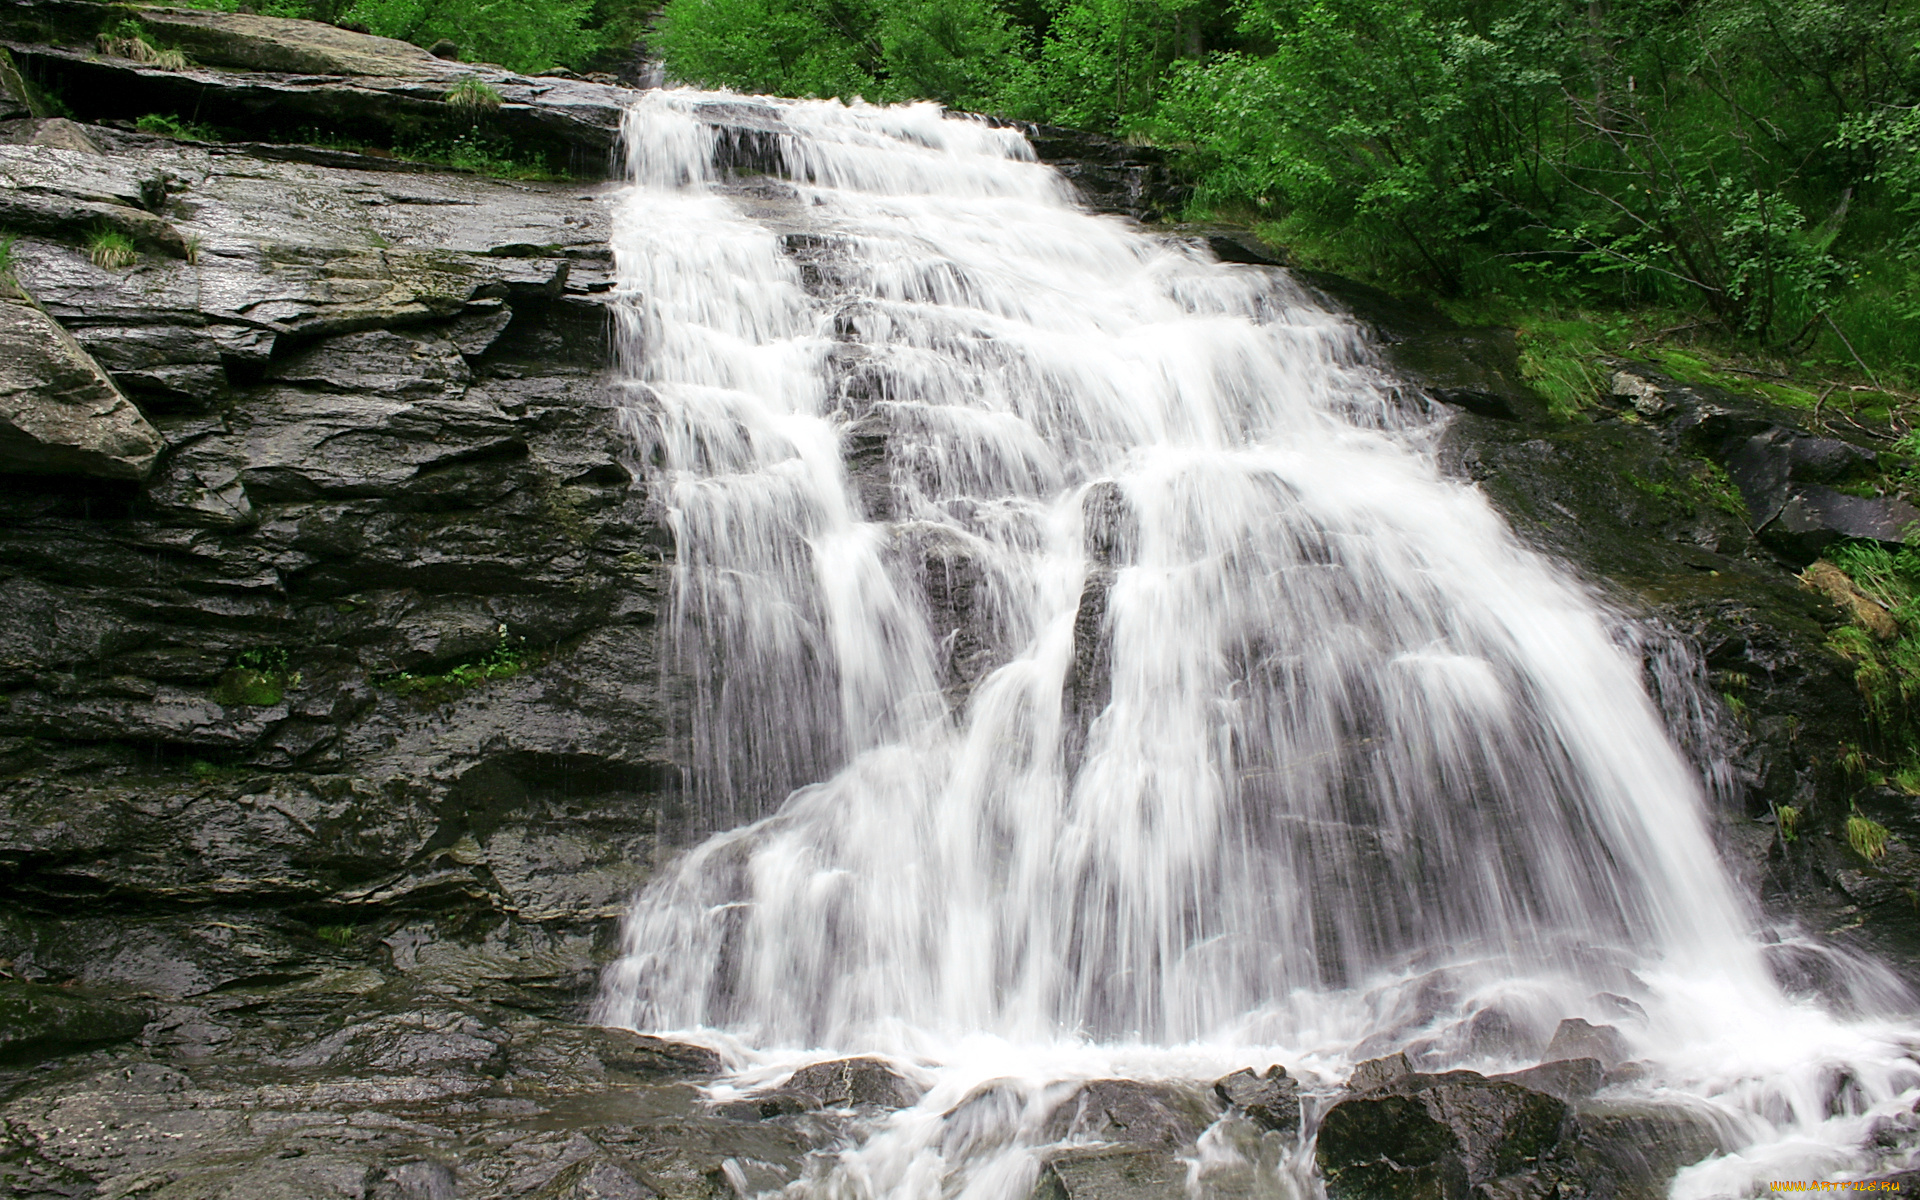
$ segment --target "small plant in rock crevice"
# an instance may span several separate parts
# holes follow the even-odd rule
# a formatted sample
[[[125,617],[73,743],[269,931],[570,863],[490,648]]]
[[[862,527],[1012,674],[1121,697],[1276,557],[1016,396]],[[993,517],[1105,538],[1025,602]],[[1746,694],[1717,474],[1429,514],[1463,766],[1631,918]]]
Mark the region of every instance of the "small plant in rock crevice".
[[[1846,835],[1850,847],[1863,858],[1870,862],[1877,861],[1885,856],[1889,832],[1886,827],[1856,812],[1848,817],[1846,824]]]
[[[1835,629],[1828,637],[1827,649],[1853,666],[1853,682],[1862,699],[1874,737],[1871,747],[1844,743],[1836,750],[1835,761],[1852,783],[1890,786],[1909,795],[1920,795],[1920,549],[1891,549],[1877,542],[1857,541],[1837,544],[1827,549],[1824,560],[1842,571],[1860,596],[1871,603],[1867,617],[1855,611],[1854,620]],[[1870,863],[1886,856],[1890,830],[1853,808],[1844,826],[1850,849]],[[1870,612],[1873,605],[1884,611],[1884,615]],[[1867,626],[1877,623],[1877,633]]]
[[[495,87],[480,79],[470,77],[460,81],[447,91],[444,97],[445,102],[454,107],[476,113],[499,108],[504,100],[503,94]]]
[[[404,671],[374,677],[375,685],[399,695],[435,698],[449,698],[492,681],[512,678],[531,668],[538,659],[537,653],[526,647],[524,638],[513,636],[504,625],[499,627],[497,644],[483,655],[461,662],[438,674],[420,674]]]
[[[315,937],[337,948],[347,948],[353,944],[355,937],[355,928],[350,925],[326,925],[315,928]]]
[[[134,122],[135,128],[141,132],[182,140],[205,141],[221,141],[220,132],[211,125],[183,120],[172,114],[155,112],[143,115]]]
[[[258,647],[242,651],[235,656],[233,667],[223,673],[212,694],[215,701],[226,707],[244,706],[269,707],[281,703],[286,691],[301,686],[302,676],[291,669],[288,651],[279,647]]]
[[[144,29],[135,21],[124,21],[110,34],[101,34],[97,42],[102,53],[173,71],[184,70],[191,65],[184,53],[179,50],[159,47],[149,40]]]
[[[117,230],[101,229],[88,236],[87,253],[90,261],[103,269],[114,270],[122,269],[132,265],[138,260],[138,252],[131,238]]]

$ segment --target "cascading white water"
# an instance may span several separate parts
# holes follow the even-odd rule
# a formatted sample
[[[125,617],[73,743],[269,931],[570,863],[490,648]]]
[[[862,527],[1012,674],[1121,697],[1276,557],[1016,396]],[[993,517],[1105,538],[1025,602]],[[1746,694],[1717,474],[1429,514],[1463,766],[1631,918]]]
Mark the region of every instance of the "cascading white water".
[[[953,1151],[938,1116],[983,1079],[1048,1081],[1106,1073],[1199,1077],[1276,1060],[1311,1078],[1337,1079],[1354,1060],[1416,1044],[1432,1066],[1527,1066],[1473,1036],[1475,1013],[1492,1007],[1535,1044],[1564,1016],[1615,1022],[1654,1067],[1639,1087],[1716,1106],[1751,1148],[1684,1173],[1681,1194],[1743,1194],[1753,1181],[1874,1167],[1859,1145],[1871,1120],[1920,1096],[1913,1022],[1828,1011],[1782,992],[1710,839],[1698,776],[1673,747],[1612,618],[1556,568],[1520,546],[1477,490],[1441,476],[1430,450],[1439,419],[1395,391],[1355,328],[1273,269],[1218,264],[1202,251],[1081,210],[1017,132],[921,106],[881,108],[670,90],[646,95],[625,130],[633,178],[616,230],[631,420],[678,541],[673,635],[699,688],[694,787],[718,832],[638,898],[600,1009],[608,1023],[722,1035],[751,1060],[776,1066],[825,1051],[890,1053],[921,1064],[934,1091],[814,1185],[831,1195],[1023,1195],[1028,1148]],[[785,178],[724,187],[715,156],[729,148]],[[1267,1180],[1279,1192],[1312,1191],[1303,1160]],[[1862,987],[1861,1005],[1899,1003],[1893,988]],[[1855,1083],[1837,1107],[1830,1080],[1841,1070]]]

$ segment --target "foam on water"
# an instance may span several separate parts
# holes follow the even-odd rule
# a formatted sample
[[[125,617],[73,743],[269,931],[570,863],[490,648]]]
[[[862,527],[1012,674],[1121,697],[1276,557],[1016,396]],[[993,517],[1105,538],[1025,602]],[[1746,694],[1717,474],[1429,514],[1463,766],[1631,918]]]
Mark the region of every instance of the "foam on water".
[[[1082,210],[1017,132],[921,106],[882,108],[671,90],[646,94],[625,128],[633,179],[615,228],[628,415],[677,539],[672,637],[697,691],[693,791],[714,832],[637,899],[599,1010],[608,1023],[693,1033],[727,1047],[742,1072],[721,1091],[774,1081],[799,1062],[853,1052],[893,1054],[932,1090],[792,1188],[824,1196],[1024,1197],[1040,1123],[1064,1081],[1112,1075],[1199,1079],[1277,1061],[1329,1095],[1355,1060],[1411,1046],[1427,1067],[1525,1067],[1562,1017],[1616,1024],[1649,1069],[1633,1093],[1700,1106],[1746,1149],[1687,1170],[1676,1196],[1744,1195],[1769,1179],[1864,1174],[1892,1166],[1869,1135],[1920,1096],[1913,1003],[1885,972],[1766,932],[1715,856],[1702,784],[1649,698],[1640,637],[1556,568],[1520,545],[1480,493],[1435,466],[1436,417],[1395,389],[1356,328],[1275,269],[1217,264],[1203,251]],[[1189,1170],[1197,1193],[1315,1194],[1304,1152],[1267,1159],[1212,1132]],[[1768,957],[1825,955],[1844,982],[1819,997],[1784,993]],[[737,188],[714,165],[731,154],[785,178]],[[964,1119],[942,1116],[992,1080],[1007,1080]],[[1478,1037],[1493,1010],[1508,1040]]]

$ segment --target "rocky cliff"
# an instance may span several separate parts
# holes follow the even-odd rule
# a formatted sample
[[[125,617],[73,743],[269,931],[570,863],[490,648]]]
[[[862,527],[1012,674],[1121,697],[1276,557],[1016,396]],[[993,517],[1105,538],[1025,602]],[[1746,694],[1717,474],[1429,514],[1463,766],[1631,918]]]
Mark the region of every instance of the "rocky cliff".
[[[726,1196],[791,1179],[852,1113],[903,1102],[893,1075],[865,1091],[797,1079],[773,1098],[713,1110],[692,1085],[722,1065],[711,1053],[579,1024],[623,902],[684,824],[686,697],[659,644],[671,543],[626,447],[632,400],[609,375],[608,164],[626,94],[604,83],[443,62],[411,46],[299,21],[58,1],[0,0],[0,229],[11,237],[0,322],[0,1177],[19,1196]],[[1444,449],[1543,549],[1566,558],[1623,610],[1652,615],[1699,656],[1745,713],[1675,714],[1689,738],[1732,730],[1724,840],[1780,912],[1908,957],[1916,948],[1911,803],[1846,778],[1832,748],[1864,738],[1861,699],[1825,637],[1852,616],[1793,573],[1834,532],[1895,537],[1904,512],[1844,503],[1832,484],[1870,460],[1763,407],[1620,363],[1606,420],[1552,420],[1520,381],[1509,336],[1468,329],[1335,280],[1317,281],[1372,324],[1408,384],[1457,409]],[[1151,154],[1039,128],[1034,139],[1105,207],[1148,218],[1178,206],[1177,183]],[[1855,801],[1895,831],[1887,857],[1866,863],[1836,832]],[[517,183],[417,162],[465,145],[539,179]],[[1110,1166],[1062,1158],[1041,1182],[1069,1195]],[[1259,263],[1272,254],[1233,231],[1198,230],[1226,260]],[[1813,815],[1798,840],[1765,823],[1787,802]],[[1733,471],[1746,514],[1721,503],[1713,469]],[[1139,1189],[1172,1186],[1159,1159]]]

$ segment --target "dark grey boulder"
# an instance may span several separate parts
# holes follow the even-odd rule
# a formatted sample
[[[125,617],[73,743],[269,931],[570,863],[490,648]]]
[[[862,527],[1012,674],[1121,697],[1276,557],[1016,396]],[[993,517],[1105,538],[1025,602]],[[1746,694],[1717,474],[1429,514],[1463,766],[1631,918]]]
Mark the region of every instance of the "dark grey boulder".
[[[1316,1162],[1325,1177],[1329,1198],[1383,1200],[1466,1197],[1476,1188],[1536,1169],[1560,1142],[1568,1107],[1555,1097],[1514,1084],[1487,1079],[1472,1072],[1458,1071],[1440,1075],[1405,1074],[1385,1085],[1338,1102],[1323,1118],[1316,1141]]]
[[[1896,497],[1848,495],[1829,487],[1810,484],[1796,487],[1780,508],[1774,520],[1759,532],[1762,540],[1797,561],[1810,562],[1832,543],[1845,539],[1873,540],[1890,545],[1904,545],[1920,528],[1920,508]]]
[[[1565,1152],[1566,1174],[1583,1179],[1592,1194],[1613,1196],[1623,1200],[1659,1200],[1666,1195],[1674,1173],[1713,1154],[1734,1150],[1739,1143],[1733,1132],[1705,1114],[1677,1106],[1640,1102],[1586,1101],[1578,1107],[1577,1126]]]
[[[1217,1115],[1207,1096],[1189,1085],[1105,1078],[1081,1084],[1054,1108],[1042,1127],[1041,1136],[1044,1141],[1079,1140],[1114,1142],[1165,1152],[1188,1149]]]
[[[1492,1080],[1467,1070],[1438,1074],[1371,1072],[1373,1078],[1391,1080],[1342,1099],[1328,1111],[1317,1133],[1315,1154],[1331,1200],[1517,1200],[1556,1197],[1607,1197],[1611,1200],[1656,1200],[1678,1170],[1733,1145],[1726,1132],[1699,1113],[1673,1105],[1587,1100],[1599,1076],[1597,1060],[1564,1060]]]
[[[1262,1127],[1271,1131],[1290,1132],[1298,1129],[1300,1122],[1299,1084],[1281,1066],[1273,1065],[1263,1074],[1257,1074],[1251,1069],[1241,1069],[1215,1082],[1214,1091],[1221,1101]]]
[[[1606,1080],[1607,1068],[1597,1059],[1584,1057],[1550,1061],[1524,1070],[1490,1077],[1495,1081],[1506,1082],[1549,1094],[1569,1103],[1588,1098],[1601,1088]]]
[[[784,1086],[785,1090],[810,1096],[826,1107],[867,1107],[887,1109],[907,1108],[918,1102],[924,1090],[883,1059],[861,1057],[813,1064],[797,1070]]]
[[[1610,1069],[1630,1057],[1630,1050],[1617,1029],[1608,1025],[1594,1025],[1580,1018],[1567,1018],[1560,1022],[1542,1057],[1547,1062],[1577,1059],[1597,1059],[1604,1069]]]
[[[1358,1094],[1391,1088],[1414,1074],[1411,1062],[1403,1051],[1377,1058],[1363,1061],[1355,1065],[1346,1085],[1348,1091]]]

